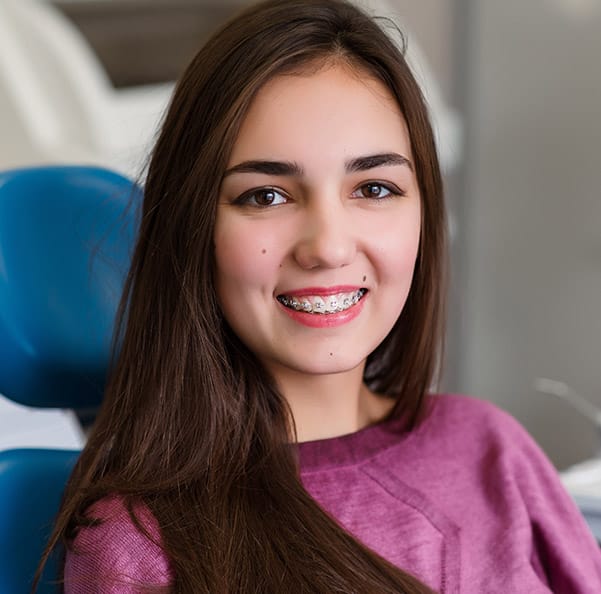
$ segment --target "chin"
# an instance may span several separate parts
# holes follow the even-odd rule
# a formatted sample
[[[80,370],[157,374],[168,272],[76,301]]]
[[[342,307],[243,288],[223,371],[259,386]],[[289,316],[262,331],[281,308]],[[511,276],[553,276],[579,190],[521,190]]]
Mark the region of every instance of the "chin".
[[[299,373],[310,375],[331,375],[349,372],[354,370],[364,365],[366,358],[348,355],[338,354],[334,351],[331,356],[329,352],[324,354],[320,354],[319,357],[314,356],[309,360],[284,363],[284,366],[290,369],[294,369]]]

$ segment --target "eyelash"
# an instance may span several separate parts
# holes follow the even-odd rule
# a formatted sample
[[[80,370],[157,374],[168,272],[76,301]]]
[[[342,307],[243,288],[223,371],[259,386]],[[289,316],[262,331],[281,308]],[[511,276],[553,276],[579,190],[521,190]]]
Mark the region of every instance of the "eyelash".
[[[385,200],[389,200],[395,197],[401,197],[406,196],[406,193],[393,184],[387,182],[375,181],[366,181],[351,192],[351,196],[376,202],[380,202]],[[265,186],[252,189],[244,193],[234,200],[233,204],[245,206],[251,206],[257,208],[269,208],[273,206],[277,206],[284,203],[273,205],[272,203],[266,204],[251,203],[250,200],[255,197],[260,193],[274,193],[288,200],[289,196],[278,188],[269,186]],[[387,191],[388,195],[382,197],[376,196],[352,196],[357,192],[370,186],[376,186]]]

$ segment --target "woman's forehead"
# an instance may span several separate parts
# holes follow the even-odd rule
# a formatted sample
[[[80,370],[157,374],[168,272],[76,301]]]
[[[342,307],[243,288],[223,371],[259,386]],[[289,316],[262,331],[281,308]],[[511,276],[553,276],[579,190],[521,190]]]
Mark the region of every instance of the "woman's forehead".
[[[391,91],[380,81],[364,70],[338,64],[298,74],[276,76],[265,84],[256,95],[243,121],[227,166],[233,166],[242,161],[260,158],[296,159],[308,162],[335,159],[345,159],[363,154],[382,152],[398,152],[410,158],[411,148],[406,123],[399,106]]]

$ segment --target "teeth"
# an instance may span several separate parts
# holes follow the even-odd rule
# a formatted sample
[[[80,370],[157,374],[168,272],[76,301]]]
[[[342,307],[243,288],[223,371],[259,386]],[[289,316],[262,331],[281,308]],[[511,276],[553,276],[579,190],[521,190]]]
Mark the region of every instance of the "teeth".
[[[290,297],[283,295],[277,298],[284,306],[289,307],[297,311],[303,311],[307,313],[322,314],[330,314],[343,311],[353,306],[364,296],[367,291],[366,289],[360,289],[353,292],[334,295],[323,298],[320,296],[304,296],[300,298]]]
[[[317,296],[313,298],[313,311],[317,313],[324,313],[326,309],[326,305],[324,301],[321,297]]]

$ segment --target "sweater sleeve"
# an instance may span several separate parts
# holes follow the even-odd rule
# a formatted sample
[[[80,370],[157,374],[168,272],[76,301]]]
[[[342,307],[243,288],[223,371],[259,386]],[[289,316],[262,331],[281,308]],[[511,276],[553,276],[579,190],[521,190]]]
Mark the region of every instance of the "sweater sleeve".
[[[138,594],[142,592],[168,592],[172,579],[172,573],[167,559],[160,545],[160,533],[156,520],[147,508],[139,506],[134,509],[137,518],[152,538],[150,539],[134,524],[122,500],[116,497],[110,497],[99,501],[90,508],[88,515],[102,521],[97,525],[81,528],[66,554],[64,577],[65,581],[65,594]]]
[[[516,481],[531,521],[533,549],[532,562],[537,571],[544,573],[550,588],[555,594],[592,594],[601,592],[601,551],[577,506],[560,481],[557,471],[536,443],[514,419],[508,417],[505,435],[512,443],[511,448],[516,455],[513,462]]]

